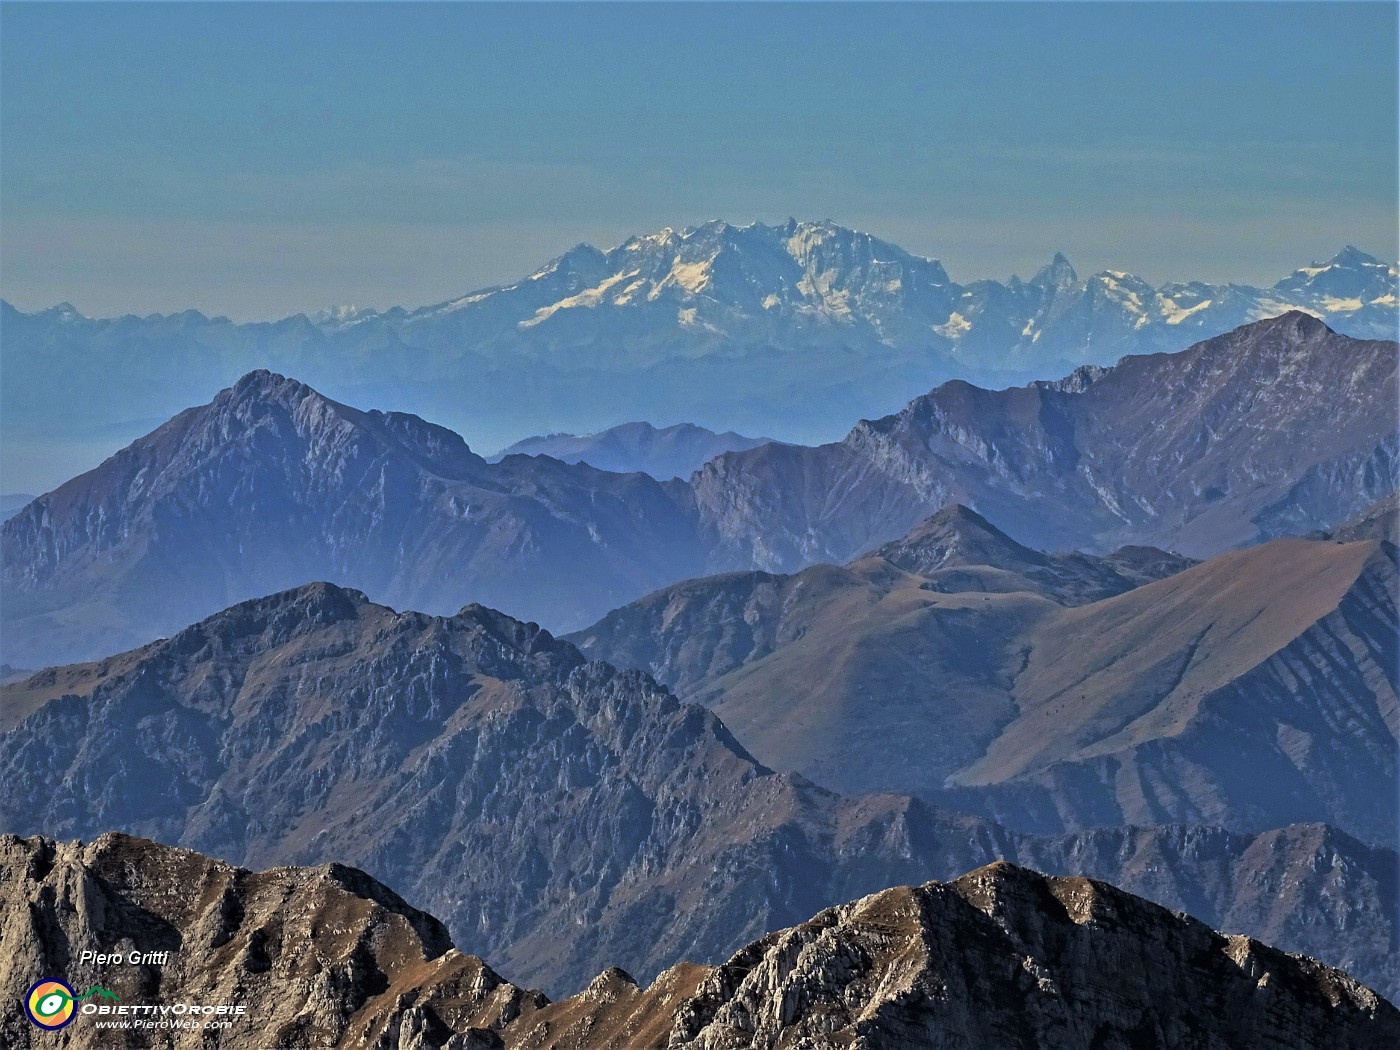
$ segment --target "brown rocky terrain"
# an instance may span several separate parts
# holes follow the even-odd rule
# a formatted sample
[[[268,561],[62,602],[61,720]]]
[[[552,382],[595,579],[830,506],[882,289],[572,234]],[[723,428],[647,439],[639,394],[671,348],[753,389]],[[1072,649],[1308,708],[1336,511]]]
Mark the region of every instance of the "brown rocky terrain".
[[[551,994],[580,987],[606,966],[618,965],[646,980],[683,959],[712,963],[766,932],[885,886],[948,877],[999,858],[1110,879],[1166,904],[1344,967],[1391,994],[1398,988],[1395,854],[1324,827],[1295,827],[1254,835],[1191,827],[1107,828],[1053,837],[1019,835],[985,818],[943,812],[906,795],[840,795],[756,762],[711,712],[678,701],[644,674],[593,662],[538,628],[476,606],[448,619],[389,610],[356,593],[321,583],[236,606],[158,643],[95,663],[45,670],[0,692],[0,826],[19,833],[91,837],[115,827],[253,866],[348,861],[401,888],[445,919],[458,942]]]
[[[1394,793],[1374,788],[1396,782],[1400,728],[1396,548],[1385,542],[1326,543],[1282,540],[1232,553],[1105,602],[1066,611],[1036,629],[1013,691],[1017,711],[978,761],[952,775],[951,782],[982,790],[990,812],[1014,815],[1023,826],[1191,820],[1255,829],[1292,820],[1325,820],[1367,840],[1394,845],[1398,818]]]
[[[1400,1011],[1340,971],[1240,936],[1228,936],[1100,882],[1078,877],[1051,878],[1001,862],[949,881],[886,889],[762,937],[716,967],[679,964],[642,989],[623,970],[606,970],[573,997],[556,1003],[506,982],[479,959],[457,952],[438,923],[359,871],[336,865],[251,872],[143,840],[108,833],[89,845],[0,836],[0,905],[4,910],[0,994],[14,1004],[37,977],[62,976],[76,988],[99,982],[128,1007],[186,1002],[243,1005],[247,1013],[218,1032],[99,1030],[96,1016],[80,1015],[61,1032],[38,1034],[11,1004],[0,1016],[0,1036],[9,1047],[191,1047],[270,1050],[334,1047],[382,1050],[689,1050],[847,1046],[878,1050],[1063,1050],[1159,1047],[1165,1050],[1258,1050],[1292,1047],[1381,1050],[1400,1040]],[[165,966],[74,964],[83,950],[170,952]]]
[[[548,1002],[542,996],[513,987],[478,960],[455,950],[444,926],[362,872],[341,865],[248,872],[185,850],[109,833],[88,844],[0,835],[0,996],[0,1045],[17,1050],[54,1046],[99,1048],[172,1047],[286,1048],[345,1047],[408,1050],[442,1047],[451,1031],[458,1033],[457,1048],[500,1045],[471,1035],[475,1028],[487,1033]],[[30,1025],[20,1008],[27,987],[46,976],[66,980],[79,995],[95,984],[116,994],[122,1004],[243,1004],[247,1014],[218,1032],[98,1029],[96,1015],[81,1015],[59,1032],[43,1032]],[[142,964],[81,962],[82,950],[128,958],[130,953],[170,953],[163,963]]]
[[[1398,818],[1394,792],[1373,789],[1396,781],[1400,730],[1396,547],[1381,539],[1282,539],[1198,563],[1147,548],[1128,548],[1106,557],[1039,553],[1016,542],[972,512],[955,506],[847,566],[817,566],[792,575],[727,573],[672,585],[614,612],[570,638],[589,656],[646,670],[681,696],[712,708],[762,763],[798,771],[838,791],[907,791],[986,813],[1021,829],[1044,832],[1127,823],[1202,822],[1256,832],[1299,821],[1330,822],[1366,840],[1394,845]]]

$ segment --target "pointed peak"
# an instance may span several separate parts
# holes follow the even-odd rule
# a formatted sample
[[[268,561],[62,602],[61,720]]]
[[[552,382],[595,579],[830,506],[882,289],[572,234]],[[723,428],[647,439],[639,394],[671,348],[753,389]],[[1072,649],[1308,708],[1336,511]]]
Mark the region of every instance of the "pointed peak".
[[[1064,254],[1057,251],[1050,263],[1040,269],[1028,284],[1044,287],[1065,287],[1078,281],[1078,275]]]
[[[924,520],[923,526],[936,524],[976,528],[981,530],[1001,534],[998,530],[973,509],[961,503],[951,503]]]
[[[1378,259],[1351,245],[1347,245],[1329,260],[1328,265],[1348,267],[1367,266],[1374,266],[1380,264]]]
[[[1260,326],[1277,327],[1292,327],[1305,334],[1312,334],[1325,331],[1332,332],[1331,328],[1320,318],[1313,314],[1299,309],[1292,309],[1273,318],[1265,319],[1254,323]]]
[[[66,321],[86,319],[84,315],[79,312],[74,305],[67,301],[63,301],[41,312],[41,315],[55,318]]]
[[[233,400],[259,399],[263,400],[278,399],[289,392],[302,397],[308,393],[315,393],[312,389],[299,381],[264,368],[260,368],[246,373],[227,389]]]
[[[969,507],[954,503],[946,506],[916,525],[903,536],[874,550],[872,554],[908,572],[925,575],[949,565],[987,565],[1005,568],[1039,560],[1041,555],[1014,540]]]
[[[173,636],[172,642],[178,647],[184,639],[197,635],[221,634],[229,630],[245,632],[251,628],[257,631],[266,630],[275,620],[285,624],[288,629],[313,629],[315,625],[344,622],[360,618],[368,609],[385,608],[373,602],[361,591],[324,581],[317,581],[239,603],[212,615]]]

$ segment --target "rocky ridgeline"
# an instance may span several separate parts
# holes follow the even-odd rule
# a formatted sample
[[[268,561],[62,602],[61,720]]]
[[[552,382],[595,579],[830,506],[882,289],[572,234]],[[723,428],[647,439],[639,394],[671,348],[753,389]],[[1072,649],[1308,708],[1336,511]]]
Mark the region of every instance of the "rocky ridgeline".
[[[1114,367],[1082,370],[1066,381],[991,391],[953,381],[917,398],[896,414],[858,424],[841,443],[813,447],[770,444],[717,456],[684,483],[516,455],[488,464],[454,433],[407,414],[360,411],[283,376],[257,371],[31,503],[2,524],[5,660],[23,668],[96,657],[151,640],[238,601],[322,578],[362,590],[378,601],[442,614],[477,601],[557,630],[575,630],[659,587],[706,572],[754,569],[789,572],[820,562],[844,562],[897,537],[942,507],[962,502],[1033,547],[1100,552],[1142,543],[1201,557],[1262,539],[1336,527],[1397,490],[1396,344],[1340,336],[1312,317],[1292,313],[1249,325],[1177,353],[1128,358]],[[1059,569],[1044,567],[1047,587]]]
[[[98,1029],[96,1016],[80,1014],[58,1033],[40,1033],[14,1008],[0,1014],[0,1042],[11,1048],[217,1047],[226,1050],[332,1047],[383,1050],[715,1050],[858,1047],[868,1050],[1067,1050],[1151,1047],[1167,1050],[1273,1050],[1280,1047],[1381,1050],[1400,1042],[1400,1011],[1340,971],[1239,936],[1228,936],[1104,884],[1077,877],[1052,878],[1000,862],[947,882],[884,890],[759,939],[716,968],[680,963],[643,989],[617,968],[604,972],[578,994],[558,1002],[510,984],[479,959],[457,951],[439,923],[361,872],[337,865],[249,872],[182,850],[108,833],[90,844],[0,836],[0,995],[13,1004],[36,979],[55,976],[77,986],[100,984],[128,1006],[181,1002],[241,1004],[247,1012],[219,1031]],[[166,965],[90,965],[77,962],[83,948],[108,952],[170,952]]]
[[[645,674],[591,661],[539,628],[475,605],[447,618],[395,612],[351,591],[320,583],[236,606],[155,644],[92,664],[50,669],[5,687],[0,697],[0,826],[17,833],[90,838],[114,827],[246,865],[351,863],[407,893],[446,921],[455,939],[551,994],[578,988],[610,964],[647,980],[684,958],[713,963],[768,931],[887,885],[946,878],[1000,858],[1055,872],[1085,872],[1190,913],[1344,967],[1390,995],[1397,988],[1395,854],[1318,825],[1262,834],[1176,827],[1098,828],[1075,835],[1028,837],[988,819],[939,810],[905,794],[839,794],[756,762],[712,712],[679,701]],[[1261,871],[1286,891],[1287,909],[1259,889]]]
[[[936,508],[960,501],[1036,549],[1106,551],[1128,544],[1159,546],[1198,558],[1266,538],[1332,527],[1360,513],[1397,489],[1397,344],[1345,338],[1309,315],[1293,312],[1236,329],[1178,352],[1126,358],[1111,368],[1083,368],[1064,380],[991,391],[955,380],[913,400],[897,413],[859,423],[841,442],[817,447],[771,446],[716,457],[690,480],[703,519],[716,535],[711,565],[789,571],[817,562],[842,563],[909,530]]]

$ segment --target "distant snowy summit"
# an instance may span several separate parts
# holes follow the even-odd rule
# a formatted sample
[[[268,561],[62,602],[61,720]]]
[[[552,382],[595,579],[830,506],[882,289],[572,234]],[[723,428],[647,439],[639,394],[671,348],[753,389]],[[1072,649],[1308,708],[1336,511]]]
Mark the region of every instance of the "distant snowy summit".
[[[736,226],[718,220],[681,231],[668,228],[604,251],[585,244],[572,249],[521,281],[412,311],[322,313],[313,320],[329,331],[382,322],[409,336],[447,327],[498,346],[569,347],[591,365],[625,368],[717,349],[835,342],[850,349],[920,349],[940,352],[977,370],[1022,370],[1036,362],[1107,363],[1126,353],[1169,348],[1293,309],[1304,309],[1354,337],[1391,337],[1395,327],[1397,269],[1349,245],[1330,260],[1300,268],[1268,289],[1194,281],[1153,286],[1131,274],[1108,269],[1081,279],[1062,253],[1028,280],[954,282],[939,261],[913,255],[896,245],[828,221]]]
[[[517,442],[490,458],[495,463],[511,455],[548,456],[570,464],[584,463],[602,470],[618,473],[646,473],[659,480],[688,477],[711,459],[725,452],[744,451],[768,443],[772,439],[749,437],[732,432],[717,433],[706,428],[687,423],[658,428],[647,422],[630,422],[588,435],[558,433],[528,438]]]
[[[531,434],[595,435],[622,420],[684,420],[707,428],[806,443],[837,440],[855,419],[880,417],[952,378],[994,388],[1062,376],[1085,364],[1109,365],[1125,355],[1175,351],[1257,320],[1301,309],[1353,338],[1395,338],[1397,267],[1349,246],[1329,260],[1300,268],[1268,288],[1194,281],[1153,286],[1127,273],[1106,270],[1082,279],[1062,254],[1028,279],[957,283],[939,262],[835,223],[790,221],[780,225],[711,223],[632,238],[608,251],[580,244],[521,280],[418,309],[346,307],[245,325],[191,311],[165,316],[86,319],[68,304],[29,314],[0,303],[0,347],[7,380],[0,392],[0,465],[16,488],[44,487],[102,459],[125,441],[259,367],[295,375],[345,402],[405,409],[458,431],[475,447],[501,449]],[[42,435],[62,435],[62,449],[43,447]],[[49,468],[68,455],[63,473]]]

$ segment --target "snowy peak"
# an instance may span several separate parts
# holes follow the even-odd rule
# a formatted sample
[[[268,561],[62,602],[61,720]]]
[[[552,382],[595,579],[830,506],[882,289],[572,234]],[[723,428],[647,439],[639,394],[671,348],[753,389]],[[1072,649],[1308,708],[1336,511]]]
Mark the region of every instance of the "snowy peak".
[[[1082,279],[1061,251],[1031,278],[955,284],[941,263],[828,219],[807,222],[791,218],[779,225],[730,223],[721,219],[633,236],[608,251],[580,243],[514,284],[488,288],[414,311],[337,307],[311,315],[309,322],[329,337],[342,336],[364,345],[428,347],[510,368],[527,361],[610,374],[649,369],[670,362],[718,357],[736,360],[775,348],[804,354],[818,373],[843,368],[830,355],[886,358],[893,352],[934,378],[960,376],[984,384],[1114,361],[1128,354],[1168,350],[1294,309],[1309,311],[1355,337],[1392,338],[1398,269],[1348,245],[1328,261],[1300,268],[1268,289],[1193,281],[1155,286],[1132,274],[1108,268]],[[61,305],[43,316],[67,320]]]
[[[1365,311],[1393,313],[1396,307],[1397,267],[1386,264],[1352,246],[1347,246],[1328,261],[1301,268],[1274,285],[1274,291],[1288,297],[1290,301],[1313,310],[1333,314],[1353,314]]]
[[[515,332],[539,329],[533,336],[583,325],[619,323],[600,320],[607,317],[628,317],[648,327],[659,323],[720,338],[765,343],[779,337],[774,327],[861,327],[879,339],[894,335],[909,315],[917,316],[921,332],[949,318],[948,302],[956,290],[940,262],[911,255],[895,245],[829,221],[799,222],[791,219],[779,227],[755,222],[740,227],[718,219],[679,231],[672,228],[631,238],[607,252],[587,245],[578,246],[517,284],[470,295],[414,313],[419,321],[467,310],[503,322],[511,314]]]
[[[1380,265],[1379,260],[1352,245],[1348,245],[1330,260],[1329,265],[1333,266],[1354,267],[1371,267]]]
[[[328,328],[338,328],[347,327],[361,320],[377,316],[379,312],[371,308],[362,307],[352,304],[340,304],[327,307],[307,315],[307,320],[318,326]]]
[[[1057,251],[1051,262],[1040,269],[1027,284],[1056,292],[1065,292],[1079,283],[1078,275],[1063,253]]]

